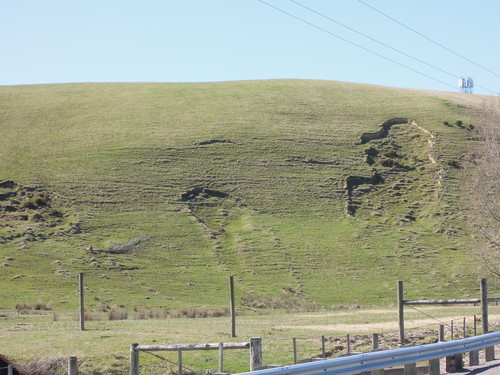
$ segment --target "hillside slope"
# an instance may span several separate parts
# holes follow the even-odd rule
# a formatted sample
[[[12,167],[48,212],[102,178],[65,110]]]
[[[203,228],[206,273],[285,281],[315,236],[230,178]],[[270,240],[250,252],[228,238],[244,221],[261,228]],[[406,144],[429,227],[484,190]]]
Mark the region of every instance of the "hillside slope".
[[[479,96],[409,90],[325,81],[276,80],[270,81],[186,84],[79,84],[0,87],[0,182],[0,256],[3,299],[7,305],[44,299],[62,309],[76,305],[77,272],[85,272],[90,304],[150,305],[177,308],[185,306],[219,306],[227,302],[227,276],[235,274],[239,304],[251,307],[309,307],[339,305],[354,301],[363,305],[394,302],[396,280],[406,280],[408,293],[413,298],[440,296],[459,297],[476,296],[478,273],[468,254],[469,233],[460,198],[460,178],[465,155],[474,142],[473,116],[482,101]]]

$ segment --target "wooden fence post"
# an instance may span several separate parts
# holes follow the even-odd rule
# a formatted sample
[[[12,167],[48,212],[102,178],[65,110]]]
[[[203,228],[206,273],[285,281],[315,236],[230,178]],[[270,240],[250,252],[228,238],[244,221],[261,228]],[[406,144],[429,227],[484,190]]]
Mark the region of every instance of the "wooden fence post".
[[[293,337],[293,352],[294,364],[296,364],[298,363],[297,350],[297,341],[296,337]]]
[[[136,347],[140,344],[135,343],[131,344],[130,351],[130,375],[139,375],[139,353],[136,349]]]
[[[445,340],[445,335],[444,324],[440,324],[439,327],[439,342],[444,342]]]
[[[84,296],[84,280],[83,273],[79,273],[79,288],[80,308],[80,330],[83,331],[85,330],[85,317]]]
[[[75,356],[72,356],[68,357],[68,375],[77,375],[77,357]]]
[[[374,351],[378,350],[379,346],[379,335],[377,333],[373,333],[372,336],[372,350]]]
[[[263,366],[262,353],[262,342],[261,338],[250,338],[250,371],[255,371],[259,369],[259,368]]]
[[[219,373],[223,373],[223,343],[219,343],[219,350],[218,367],[218,371]]]
[[[236,337],[236,310],[235,306],[234,285],[234,276],[230,276],[229,280],[230,284],[230,301],[231,321],[231,337]]]
[[[325,336],[323,336],[321,337],[322,347],[322,358],[324,359],[326,358],[325,341]]]
[[[450,340],[454,340],[454,322],[455,321],[451,320],[450,329]]]
[[[347,355],[350,356],[351,354],[350,336],[349,334],[346,335],[347,347]]]
[[[183,370],[182,355],[182,350],[180,347],[178,350],[178,375],[182,375]]]
[[[377,351],[379,348],[379,337],[377,333],[373,333],[372,336],[372,349],[373,351]],[[384,369],[376,369],[378,370],[373,370],[369,373],[372,375],[383,375],[384,373]]]
[[[488,307],[488,296],[487,279],[482,277],[481,282],[481,296],[482,318],[482,322],[483,334],[488,333],[489,331],[489,325],[488,318],[489,320]],[[493,361],[495,358],[494,347],[486,347],[485,350],[485,361]]]
[[[404,318],[404,298],[403,281],[398,281],[397,294],[398,292],[398,306],[399,328],[399,336],[400,342],[403,346],[404,345],[405,339]]]
[[[487,288],[487,279],[482,277],[480,286],[481,292],[481,302],[482,318],[482,322],[483,334],[488,333],[489,329],[488,318],[488,304],[487,297],[488,293]]]

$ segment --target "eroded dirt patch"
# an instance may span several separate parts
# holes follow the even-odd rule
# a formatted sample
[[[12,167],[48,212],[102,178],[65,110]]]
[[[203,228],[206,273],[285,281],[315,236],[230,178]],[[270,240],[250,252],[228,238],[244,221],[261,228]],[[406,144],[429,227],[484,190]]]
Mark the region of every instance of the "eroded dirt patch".
[[[25,245],[29,242],[34,241],[42,241],[53,235],[64,236],[80,233],[80,224],[76,222],[67,223],[67,208],[63,199],[56,194],[47,190],[42,186],[24,186],[13,181],[0,181],[0,244],[15,240],[18,240]]]

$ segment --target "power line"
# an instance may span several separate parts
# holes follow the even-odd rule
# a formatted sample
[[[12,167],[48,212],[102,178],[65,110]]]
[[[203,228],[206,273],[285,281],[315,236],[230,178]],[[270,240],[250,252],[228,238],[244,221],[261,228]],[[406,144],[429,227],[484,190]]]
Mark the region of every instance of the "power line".
[[[399,53],[416,61],[435,69],[452,77],[456,79],[460,79],[461,77],[447,71],[436,66],[426,62],[416,57],[402,51],[385,43],[378,40],[369,36],[336,20],[317,11],[307,6],[306,6],[295,0],[288,0],[320,16],[345,28],[362,36],[383,46]],[[487,88],[480,86],[476,84],[476,86],[480,88],[493,94],[496,94],[496,92]]]
[[[452,88],[455,89],[455,87],[447,83],[406,65],[376,52],[360,45],[340,36],[312,23],[290,13],[284,10],[266,2],[262,0],[257,0],[260,2],[278,11],[302,22],[308,25],[326,33],[343,41],[375,55],[388,61],[412,71],[425,77],[435,81]]]
[[[358,34],[385,47],[397,52],[405,56],[413,59],[419,62],[442,72],[451,76],[455,78],[459,78],[459,77],[451,73],[433,65],[417,58],[387,44],[369,36],[338,21],[321,13],[294,0],[288,0],[318,15],[345,28]]]
[[[427,40],[440,47],[471,63],[484,70],[500,78],[500,75],[495,72],[490,70],[462,55],[458,53],[430,38],[392,17],[386,14],[361,0],[358,0],[359,2],[389,19],[398,24]]]

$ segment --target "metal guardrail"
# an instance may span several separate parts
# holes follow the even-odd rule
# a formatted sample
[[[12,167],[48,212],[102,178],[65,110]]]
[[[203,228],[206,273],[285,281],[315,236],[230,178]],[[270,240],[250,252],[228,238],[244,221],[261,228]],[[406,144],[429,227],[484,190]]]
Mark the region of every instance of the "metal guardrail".
[[[352,356],[295,365],[274,368],[238,374],[240,375],[309,375],[345,375],[413,363],[435,359],[494,346],[496,344],[500,344],[500,332],[495,332],[478,336],[446,342],[417,346],[407,347],[398,349],[361,354]]]

